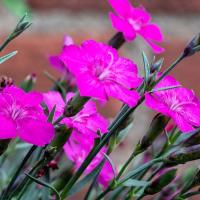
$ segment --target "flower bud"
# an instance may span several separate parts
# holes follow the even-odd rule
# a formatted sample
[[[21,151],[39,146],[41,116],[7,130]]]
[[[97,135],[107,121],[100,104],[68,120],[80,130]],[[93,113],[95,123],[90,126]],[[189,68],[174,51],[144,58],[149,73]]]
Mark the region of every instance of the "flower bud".
[[[168,168],[163,170],[159,173],[158,173],[157,177],[152,180],[150,184],[146,187],[144,191],[146,195],[147,194],[152,195],[157,193],[159,192],[166,186],[173,181],[176,176],[177,169]]]
[[[183,164],[189,161],[191,161],[195,160],[200,159],[200,144],[192,146],[188,147],[185,147],[180,149],[175,152],[172,153],[164,159],[164,162],[168,163],[173,165],[173,164],[177,165],[175,164]]]
[[[189,43],[184,50],[184,56],[191,56],[197,52],[200,51],[200,33],[197,33],[199,34],[195,36]]]
[[[7,86],[9,86],[13,85],[14,82],[12,78],[5,76],[1,76],[0,79],[0,90],[1,90]]]
[[[160,71],[163,64],[164,59],[162,58],[158,60],[151,64],[150,71],[150,73],[159,72]]]
[[[10,36],[10,38],[11,40],[18,36],[19,35],[27,29],[31,24],[30,22],[26,21],[27,14],[25,14],[18,23],[13,32]]]
[[[150,125],[149,129],[146,134],[142,139],[138,145],[137,144],[137,149],[142,151],[147,149],[154,141],[163,131],[169,120],[170,119],[160,114],[157,114],[153,119]]]
[[[77,93],[67,104],[64,110],[64,116],[69,117],[71,117],[75,115],[81,110],[82,110],[82,109],[84,105],[90,98],[88,97],[83,97],[79,95],[81,94]]]
[[[195,179],[197,172],[197,168],[195,167],[191,167],[186,169],[185,169],[182,175],[181,175],[177,178],[169,185],[165,188],[164,188],[156,200],[172,200],[176,198],[177,196],[185,191],[186,191],[190,188],[192,184],[194,179]]]
[[[36,81],[36,76],[33,72],[33,74],[28,75],[25,79],[21,84],[21,88],[25,91],[27,92],[31,91]]]
[[[125,41],[123,34],[124,33],[119,32],[117,33],[113,36],[113,39],[112,37],[108,44],[114,48],[117,49],[119,49]]]

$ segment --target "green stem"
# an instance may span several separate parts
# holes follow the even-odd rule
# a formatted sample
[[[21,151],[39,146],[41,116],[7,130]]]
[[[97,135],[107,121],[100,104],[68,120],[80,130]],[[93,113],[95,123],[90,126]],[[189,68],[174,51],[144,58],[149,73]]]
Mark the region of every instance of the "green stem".
[[[24,167],[30,157],[37,147],[38,146],[33,145],[24,158],[22,162],[16,171],[11,180],[5,191],[5,192],[2,193],[1,200],[5,200],[11,189],[16,180],[19,175],[21,171]]]
[[[184,53],[183,53],[169,66],[171,67],[169,67],[163,72],[162,73],[162,74],[156,81],[154,86],[157,84],[167,75],[174,69],[176,65],[182,61],[185,57]]]
[[[8,37],[6,39],[0,47],[0,52],[10,43],[11,39],[12,38]]]
[[[140,152],[138,152],[134,151],[125,163],[119,172],[116,178],[116,180],[120,180],[119,179],[125,171],[126,170],[128,166],[136,156],[140,154]]]

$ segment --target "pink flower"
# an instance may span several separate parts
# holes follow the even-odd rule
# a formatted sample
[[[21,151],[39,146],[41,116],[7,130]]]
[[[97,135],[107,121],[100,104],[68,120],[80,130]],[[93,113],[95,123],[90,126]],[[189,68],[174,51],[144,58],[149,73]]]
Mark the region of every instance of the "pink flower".
[[[84,107],[79,113],[72,117],[66,118],[62,120],[62,123],[66,123],[67,127],[72,128],[77,132],[82,133],[81,137],[85,136],[89,136],[98,137],[97,133],[98,129],[102,133],[107,133],[108,121],[97,112],[96,106],[94,102],[90,100],[84,106]],[[59,116],[63,114],[65,105],[65,103],[61,96],[58,92],[52,91],[45,94],[44,95],[44,101],[51,111],[56,104],[56,111],[54,116],[55,118],[54,120],[58,118]],[[73,96],[75,94],[71,93],[69,93],[68,92],[66,101],[68,102]]]
[[[68,127],[73,128],[72,134],[69,140],[66,144],[64,148],[66,154],[71,161],[74,162],[75,168],[79,168],[82,163],[92,148],[94,144],[95,138],[98,138],[97,131],[99,130],[103,133],[107,133],[108,121],[100,115],[97,111],[95,103],[91,100],[85,104],[83,109],[76,115],[72,117],[66,118],[61,121],[61,123],[65,123]],[[50,111],[56,104],[56,109],[54,117],[54,120],[58,118],[64,111],[65,103],[61,96],[58,92],[52,91],[44,94],[44,100]],[[99,182],[105,186],[106,186],[113,177],[113,171],[108,161],[104,165],[99,177]],[[104,147],[97,155],[90,164],[87,168],[85,172],[86,174],[90,172],[102,161],[104,157],[103,153],[106,153],[106,148]],[[67,93],[66,103],[73,97],[74,93]]]
[[[39,146],[43,146],[49,143],[52,139],[54,135],[54,128],[51,123],[47,122],[47,118],[44,114],[43,110],[40,104],[43,99],[41,93],[32,92],[26,93],[21,89],[14,86],[10,86],[5,88],[4,90],[0,92],[0,139],[6,139],[18,137],[27,142]]]
[[[153,50],[156,53],[160,53],[164,51],[165,50],[154,43],[157,42],[162,42],[163,40],[163,36],[161,32],[159,27],[155,24],[151,23],[151,17],[149,13],[141,6],[136,8],[132,6],[130,2],[127,0],[108,0],[110,4],[118,16],[117,16],[111,12],[109,15],[112,22],[113,27],[118,31],[122,32],[124,36],[124,37],[127,41],[131,41],[135,39],[136,35],[138,34],[144,38],[148,44]]]
[[[49,61],[53,67],[57,70],[62,73],[63,77],[69,82],[69,85],[74,86],[76,85],[74,76],[70,73],[66,66],[60,58],[59,55],[54,55],[49,57]],[[74,44],[73,40],[70,36],[66,35],[64,38],[64,42],[62,51],[68,46]]]
[[[71,45],[65,48],[60,57],[62,61],[66,64],[70,71],[75,75],[78,87],[82,96],[85,96],[97,98],[101,100],[108,100],[108,97],[113,97],[122,101],[130,106],[135,106],[139,98],[139,94],[135,91],[130,89],[136,88],[141,82],[141,80],[138,76],[137,66],[131,61],[125,58],[119,57],[117,51],[113,48],[102,43],[98,43],[92,40],[90,40],[82,43],[80,47],[75,45]]]
[[[94,137],[85,138],[80,136],[77,132],[74,131],[71,136],[69,141],[65,144],[64,149],[67,156],[74,164],[76,169],[78,169],[81,165],[91,150],[94,144]],[[114,173],[111,164],[107,161],[106,161],[99,175],[98,181],[101,184],[105,187],[107,187],[109,183],[113,178],[114,177]],[[86,169],[84,173],[87,174],[91,172],[104,158],[104,152],[105,154],[107,150],[105,146],[104,148],[101,149],[101,150],[92,161],[88,167]]]
[[[160,91],[156,91],[156,89],[161,88],[166,88],[172,86],[180,86],[180,83],[176,81],[173,77],[169,76],[166,76],[161,82],[157,84],[155,88],[155,92],[151,93],[146,93],[145,97],[146,101],[146,105],[154,110],[159,112],[167,116],[171,117],[180,130],[184,132],[192,131],[195,127],[199,127],[200,125],[200,106],[199,101],[192,90],[191,90],[181,87],[165,90]]]

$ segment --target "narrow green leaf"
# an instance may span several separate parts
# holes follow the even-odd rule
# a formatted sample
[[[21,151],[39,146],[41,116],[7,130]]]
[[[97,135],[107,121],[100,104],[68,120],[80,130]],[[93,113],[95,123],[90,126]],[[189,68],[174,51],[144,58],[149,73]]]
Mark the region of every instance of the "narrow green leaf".
[[[181,85],[174,85],[176,86],[171,86],[160,88],[154,89],[148,92],[151,93],[162,91],[173,89],[181,87]]]
[[[29,177],[30,179],[38,184],[39,184],[50,189],[54,192],[56,196],[56,200],[61,200],[60,196],[58,192],[55,188],[48,184],[43,181],[39,180],[38,179],[34,177],[29,174],[25,173],[25,175]]]
[[[130,179],[139,173],[150,167],[155,164],[163,161],[163,158],[157,158],[155,159],[154,159],[150,161],[136,169],[131,171],[128,173],[127,174],[125,177],[120,180],[120,183],[123,183]]]
[[[149,183],[150,182],[139,180],[134,179],[130,179],[123,183],[123,185],[127,187],[133,187],[131,186],[138,187],[146,187]]]
[[[48,122],[52,122],[53,120],[56,109],[56,104],[51,111],[48,117]]]
[[[145,83],[147,83],[149,79],[150,73],[150,65],[146,55],[143,51],[142,53],[143,62],[144,66],[145,78],[144,79]]]
[[[92,172],[87,175],[81,180],[76,184],[73,186],[69,193],[69,195],[72,195],[78,192],[82,189],[83,189],[84,186],[88,183],[94,178],[97,177],[95,176],[99,173],[99,169],[100,171],[102,167],[104,163],[105,162],[101,162]]]
[[[4,63],[6,61],[17,54],[17,51],[14,51],[2,57],[0,57],[0,64]]]
[[[116,177],[116,173],[115,166],[113,162],[109,157],[108,155],[104,153],[105,158],[107,159],[111,166],[113,171],[114,177],[115,179]]]

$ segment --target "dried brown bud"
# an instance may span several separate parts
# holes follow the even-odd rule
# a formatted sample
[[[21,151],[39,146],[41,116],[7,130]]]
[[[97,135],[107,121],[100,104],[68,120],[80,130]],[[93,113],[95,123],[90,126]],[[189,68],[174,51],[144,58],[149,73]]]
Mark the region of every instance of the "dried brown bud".
[[[6,86],[10,86],[13,85],[14,82],[12,78],[5,76],[1,76],[0,79],[0,90],[4,89]]]

